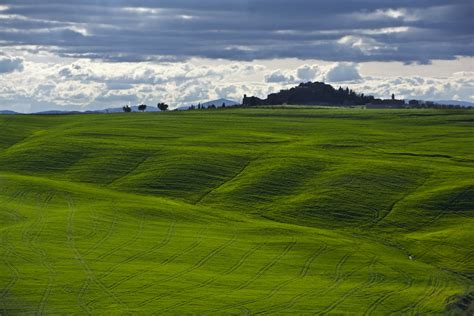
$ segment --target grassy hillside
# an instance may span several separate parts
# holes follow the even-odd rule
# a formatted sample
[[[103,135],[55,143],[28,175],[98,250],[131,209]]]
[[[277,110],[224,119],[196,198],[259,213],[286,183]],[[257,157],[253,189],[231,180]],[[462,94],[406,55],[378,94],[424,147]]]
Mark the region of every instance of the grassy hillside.
[[[55,116],[0,116],[0,314],[116,314],[129,313],[186,314],[355,314],[364,315],[411,314],[444,314],[448,301],[453,310],[466,308],[474,290],[474,113],[467,111],[401,110],[396,111],[301,109],[231,109],[212,111]]]

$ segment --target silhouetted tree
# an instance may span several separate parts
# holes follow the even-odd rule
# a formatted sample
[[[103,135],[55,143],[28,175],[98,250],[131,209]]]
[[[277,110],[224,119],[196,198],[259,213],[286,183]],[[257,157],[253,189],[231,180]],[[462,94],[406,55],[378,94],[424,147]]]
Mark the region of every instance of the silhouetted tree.
[[[142,104],[138,106],[138,110],[142,112],[145,112],[147,107],[147,105],[143,104]]]
[[[394,100],[395,100],[395,94],[392,94],[391,99]]]
[[[222,107],[225,108],[226,106],[225,101],[223,104],[222,102]]]
[[[122,107],[123,112],[124,112],[128,113],[132,111],[131,107],[128,105],[126,105]]]
[[[166,103],[160,102],[162,103],[158,103],[157,106],[160,111],[167,111],[169,107]]]

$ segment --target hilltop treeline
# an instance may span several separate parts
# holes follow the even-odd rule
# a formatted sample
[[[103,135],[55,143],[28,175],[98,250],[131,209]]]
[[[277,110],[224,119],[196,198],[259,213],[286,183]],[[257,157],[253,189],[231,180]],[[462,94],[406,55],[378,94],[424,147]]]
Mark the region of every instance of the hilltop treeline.
[[[321,82],[309,82],[307,83],[302,83],[299,85],[288,90],[282,90],[279,92],[268,95],[267,99],[261,99],[257,97],[250,97],[244,96],[243,105],[249,106],[264,105],[279,105],[283,104],[296,105],[321,105],[325,104],[332,105],[362,105],[376,102],[377,101],[383,101],[372,96],[366,96],[363,94],[359,94],[348,88],[344,89],[341,86],[338,90],[328,84]]]
[[[361,105],[370,108],[427,108],[450,109],[460,109],[465,107],[459,105],[445,104],[441,104],[430,101],[396,99],[393,93],[390,99],[382,99],[369,95],[360,94],[348,88],[344,88],[340,87],[337,89],[330,85],[322,82],[309,82],[302,83],[295,87],[275,93],[269,94],[265,100],[254,96],[250,97],[244,96],[242,104],[244,106],[275,105],[316,105],[339,106],[350,106]]]

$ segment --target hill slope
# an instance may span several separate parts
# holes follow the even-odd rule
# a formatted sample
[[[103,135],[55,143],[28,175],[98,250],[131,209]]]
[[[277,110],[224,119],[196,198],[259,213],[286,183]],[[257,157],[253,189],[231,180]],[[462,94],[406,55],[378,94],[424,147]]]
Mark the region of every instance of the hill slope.
[[[303,313],[336,314],[443,314],[448,297],[454,309],[462,307],[461,298],[473,291],[474,220],[473,115],[470,111],[396,111],[285,109],[228,109],[215,111],[58,116],[0,116],[0,258],[0,307],[3,314],[138,313],[186,314],[299,314]]]

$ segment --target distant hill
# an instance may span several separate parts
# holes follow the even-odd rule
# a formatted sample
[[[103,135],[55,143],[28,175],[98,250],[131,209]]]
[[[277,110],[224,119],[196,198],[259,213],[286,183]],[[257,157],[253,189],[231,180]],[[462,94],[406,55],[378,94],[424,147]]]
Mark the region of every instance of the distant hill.
[[[474,134],[468,132],[474,120],[474,111],[454,111],[448,115],[420,109],[392,111],[379,111],[302,108],[239,108],[222,110],[169,112],[166,116],[155,113],[126,113],[71,116],[20,115],[6,123],[8,116],[0,116],[0,288],[0,314],[46,314],[57,315],[151,313],[158,311],[172,315],[244,314],[306,315],[310,313],[325,315],[444,315],[466,315],[473,298],[474,250],[472,244],[474,228],[474,145]]]
[[[240,104],[239,102],[233,100],[222,98],[219,99],[210,101],[203,103],[201,103],[201,106],[206,107],[206,108],[214,104],[216,107],[220,107],[224,104],[227,106],[234,106]]]
[[[454,100],[439,100],[434,102],[438,104],[451,105],[467,107],[474,107],[474,103],[473,102]]]
[[[202,103],[201,104],[202,107],[207,108],[212,105],[214,105],[217,107],[222,107],[223,103],[224,104],[227,106],[232,106],[239,105],[240,103],[236,101],[228,99],[222,98],[214,100],[213,100]],[[193,105],[185,105],[187,106],[182,106],[177,108],[177,110],[187,110]],[[198,104],[192,104],[197,107]]]
[[[0,115],[7,115],[16,114],[20,114],[16,112],[15,111],[5,110],[4,110],[0,110]]]
[[[116,113],[123,112],[123,111],[122,107],[118,107],[116,108],[109,108],[101,110],[93,111],[90,112],[101,113]],[[160,111],[157,107],[156,105],[152,106],[148,105],[145,112],[158,112]],[[138,106],[131,106],[132,110],[132,112],[141,112],[138,110]]]
[[[32,114],[45,115],[62,115],[75,114],[79,114],[83,112],[77,111],[71,111],[53,110],[47,110],[49,111],[44,111],[32,113]]]

